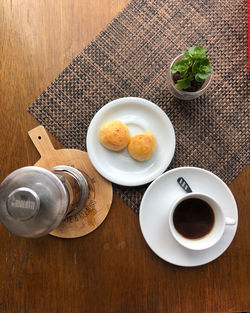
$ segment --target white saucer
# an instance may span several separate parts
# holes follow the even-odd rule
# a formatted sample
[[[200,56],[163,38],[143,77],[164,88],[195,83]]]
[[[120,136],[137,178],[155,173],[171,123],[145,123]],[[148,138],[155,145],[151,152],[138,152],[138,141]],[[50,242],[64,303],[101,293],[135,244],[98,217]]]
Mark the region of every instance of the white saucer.
[[[93,165],[100,174],[110,181],[125,186],[136,186],[145,184],[153,180],[164,172],[170,163],[173,157],[175,149],[175,133],[171,122],[165,112],[156,105],[149,101],[141,98],[128,97],[115,100],[107,104],[98,111],[90,123],[87,134],[87,148],[88,154]],[[101,145],[98,139],[98,133],[101,126],[105,123],[112,120],[120,120],[128,126],[131,136],[144,131],[149,130],[155,134],[157,141],[157,146],[155,154],[147,161],[143,162],[139,162],[133,159],[128,153],[127,148],[120,152],[114,152],[107,149]]]
[[[233,239],[236,232],[238,221],[238,214],[236,202],[230,190],[222,180],[212,173],[203,169],[192,167],[181,167],[169,171],[160,176],[149,186],[144,195],[141,203],[139,219],[142,232],[145,239],[152,250],[160,257],[166,261],[179,266],[197,266],[208,263],[221,255],[229,246]],[[177,178],[181,176],[184,178],[194,192],[203,192],[215,198],[222,207],[226,216],[235,219],[236,225],[227,225],[224,234],[218,243],[210,248],[200,251],[192,251],[185,248],[176,241],[170,231],[168,221],[169,208],[172,202],[186,192],[177,184]]]

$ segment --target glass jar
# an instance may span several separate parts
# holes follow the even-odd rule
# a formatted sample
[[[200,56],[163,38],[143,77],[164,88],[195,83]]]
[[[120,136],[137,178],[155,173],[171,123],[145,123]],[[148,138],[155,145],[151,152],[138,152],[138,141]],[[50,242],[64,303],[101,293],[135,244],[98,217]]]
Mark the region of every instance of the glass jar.
[[[182,54],[178,56],[172,61],[172,62],[168,70],[168,87],[171,94],[177,98],[183,100],[192,100],[199,97],[200,96],[206,91],[210,84],[212,79],[212,74],[206,79],[202,86],[202,88],[194,92],[186,91],[177,89],[174,82],[173,77],[171,70],[171,67],[178,61],[184,58]]]
[[[26,237],[40,237],[48,234],[56,228],[62,221],[66,217],[78,213],[84,206],[87,200],[89,191],[87,181],[82,173],[73,167],[61,165],[63,166],[57,166],[49,170],[39,167],[33,166],[29,166],[18,169],[10,174],[5,179],[0,185],[0,220],[9,231],[19,236]]]

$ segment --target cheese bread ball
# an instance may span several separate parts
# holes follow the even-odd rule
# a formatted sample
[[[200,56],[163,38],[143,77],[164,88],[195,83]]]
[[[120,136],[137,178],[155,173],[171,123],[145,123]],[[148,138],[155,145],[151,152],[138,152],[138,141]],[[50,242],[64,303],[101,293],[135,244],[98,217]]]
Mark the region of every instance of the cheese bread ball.
[[[99,131],[99,140],[102,145],[108,149],[114,151],[120,151],[124,149],[128,144],[130,140],[130,134],[127,126],[122,122],[118,120],[113,120],[102,125]]]
[[[154,134],[150,131],[145,131],[145,132],[137,134],[130,139],[130,142],[128,146],[128,150],[130,154],[135,160],[140,161],[145,161],[151,158],[156,150],[157,144],[156,138]]]

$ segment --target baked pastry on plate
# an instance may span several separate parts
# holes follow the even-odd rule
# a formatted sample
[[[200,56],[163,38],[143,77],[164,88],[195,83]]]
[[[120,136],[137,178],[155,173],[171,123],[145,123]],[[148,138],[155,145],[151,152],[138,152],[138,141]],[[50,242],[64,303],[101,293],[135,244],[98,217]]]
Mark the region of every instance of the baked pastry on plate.
[[[102,145],[108,149],[114,151],[120,151],[124,149],[129,143],[130,139],[130,133],[127,126],[122,122],[118,120],[113,120],[102,125],[99,131],[99,140]]]
[[[130,154],[135,160],[140,161],[145,161],[151,158],[156,150],[157,144],[156,138],[154,134],[150,131],[145,131],[145,132],[137,134],[131,138],[128,146],[128,150]]]

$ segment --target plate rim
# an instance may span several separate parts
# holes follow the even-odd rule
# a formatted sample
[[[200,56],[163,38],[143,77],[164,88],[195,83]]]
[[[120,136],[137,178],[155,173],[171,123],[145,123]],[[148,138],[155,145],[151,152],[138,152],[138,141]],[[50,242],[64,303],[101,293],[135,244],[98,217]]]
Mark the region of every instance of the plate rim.
[[[86,138],[86,146],[91,162],[97,171],[104,177],[113,183],[123,186],[130,187],[134,187],[143,185],[149,183],[153,181],[163,173],[164,173],[170,164],[173,158],[175,152],[176,144],[176,140],[175,131],[172,123],[170,119],[166,113],[157,105],[149,100],[143,98],[137,97],[122,97],[124,98],[119,98],[111,101],[104,105],[94,116],[89,125]],[[144,105],[150,108],[154,108],[154,112],[155,111],[167,121],[168,127],[170,129],[171,147],[168,159],[168,163],[164,164],[164,166],[161,166],[159,170],[154,173],[156,174],[147,177],[147,179],[140,178],[136,180],[132,180],[129,182],[117,179],[111,176],[106,172],[102,169],[96,161],[94,157],[92,157],[92,152],[90,136],[91,131],[93,130],[100,117],[104,113],[116,105],[120,105],[127,102],[139,102],[140,105]]]
[[[158,257],[167,262],[174,265],[184,267],[195,267],[207,264],[213,261],[222,255],[228,248],[231,244],[234,238],[237,231],[238,225],[238,211],[237,204],[232,192],[223,180],[219,177],[213,173],[205,169],[197,167],[191,166],[182,166],[184,167],[180,167],[174,168],[166,172],[161,175],[151,183],[145,192],[142,199],[140,204],[139,215],[139,223],[142,235],[148,246]],[[225,186],[228,191],[228,195],[230,195],[230,201],[232,201],[232,206],[234,207],[237,217],[235,227],[233,231],[232,229],[231,235],[232,233],[231,238],[229,243],[225,244],[225,248],[215,257],[212,258],[208,261],[200,262],[196,264],[192,265],[190,264],[184,265],[183,263],[179,262],[175,262],[175,263],[165,258],[156,251],[148,242],[144,233],[142,225],[142,207],[143,203],[145,200],[145,196],[153,187],[162,177],[166,176],[170,173],[179,171],[183,170],[187,170],[188,169],[194,170],[196,171],[203,172],[212,176],[222,184]],[[212,249],[214,247],[212,247],[208,249]],[[184,246],[182,249],[185,250]],[[178,244],[176,241],[176,245]]]

